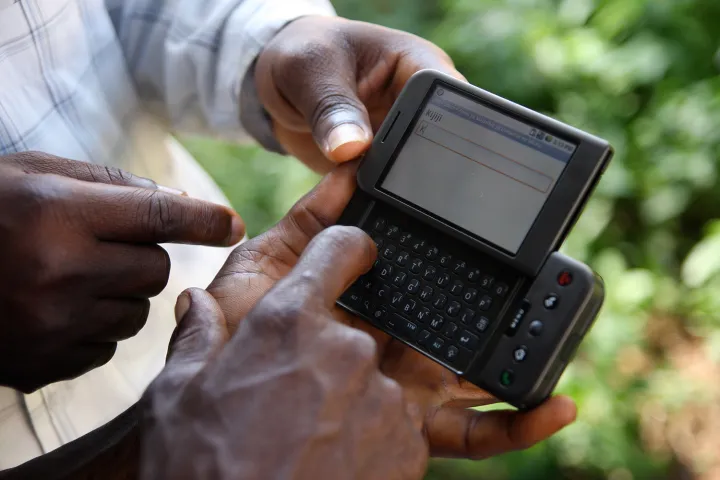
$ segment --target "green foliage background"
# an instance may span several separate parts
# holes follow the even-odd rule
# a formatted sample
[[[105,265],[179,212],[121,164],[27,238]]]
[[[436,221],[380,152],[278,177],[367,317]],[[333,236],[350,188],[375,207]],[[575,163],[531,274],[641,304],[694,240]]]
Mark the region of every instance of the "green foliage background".
[[[341,15],[407,30],[430,39],[446,49],[472,83],[611,140],[618,154],[565,248],[566,253],[590,263],[607,281],[608,295],[603,314],[561,383],[561,391],[575,397],[581,410],[577,424],[532,450],[481,462],[440,461],[432,464],[430,479],[545,479],[720,478],[720,393],[720,328],[720,190],[718,183],[720,136],[720,81],[717,77],[720,40],[720,2],[708,0],[334,0]],[[231,146],[204,140],[187,140],[187,145],[220,183],[254,234],[267,229],[318,179],[293,159],[277,157],[252,148]]]

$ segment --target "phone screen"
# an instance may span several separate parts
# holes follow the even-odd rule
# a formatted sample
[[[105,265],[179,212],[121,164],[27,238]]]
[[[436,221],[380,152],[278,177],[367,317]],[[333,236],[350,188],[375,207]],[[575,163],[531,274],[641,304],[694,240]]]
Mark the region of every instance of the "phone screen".
[[[532,125],[518,120],[443,86],[436,86],[419,113],[410,134],[381,181],[381,189],[512,254],[517,253],[578,145],[556,137]]]

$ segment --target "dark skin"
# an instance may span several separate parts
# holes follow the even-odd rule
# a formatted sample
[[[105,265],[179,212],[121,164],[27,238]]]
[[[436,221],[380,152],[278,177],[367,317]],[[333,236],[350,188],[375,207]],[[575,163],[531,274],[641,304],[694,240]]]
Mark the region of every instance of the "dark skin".
[[[158,243],[174,242],[213,245],[232,245],[242,238],[244,227],[238,216],[230,208],[192,199],[158,186],[152,181],[117,170],[64,159],[40,153],[28,152],[0,157],[0,203],[13,207],[0,210],[0,324],[0,384],[29,392],[56,381],[75,377],[110,360],[119,341],[135,335],[145,323],[149,309],[149,299],[163,290],[168,280],[171,260]]]
[[[255,75],[259,95],[274,123],[276,137],[285,149],[318,172],[327,173],[336,164],[355,159],[369,147],[374,133],[379,128],[403,87],[412,75],[422,69],[434,69],[463,80],[449,56],[434,44],[412,34],[371,24],[338,18],[308,16],[296,20],[284,28],[265,48],[258,58]]]
[[[378,128],[407,79],[420,69],[433,68],[462,79],[447,55],[434,45],[415,36],[377,26],[334,18],[305,17],[291,23],[276,36],[259,57],[255,74],[261,99],[272,118],[277,138],[286,150],[320,172],[329,172],[334,165],[354,159],[368,148],[374,131]],[[465,408],[495,401],[484,392],[464,382],[437,364],[402,346],[343,311],[335,309],[331,312],[336,322],[365,331],[376,340],[380,372],[402,386],[406,402],[418,408],[422,432],[431,455],[479,459],[513,450],[526,448],[546,438],[574,420],[576,406],[566,397],[555,397],[531,413],[505,412],[479,413]],[[309,243],[318,233],[335,222],[354,188],[354,171],[342,168],[332,174],[275,228],[238,249],[210,288],[223,314],[230,336],[235,332],[260,298],[290,272]],[[139,430],[134,429],[100,456],[87,455],[76,463],[71,478],[108,478],[109,471],[121,478],[136,478]],[[198,352],[206,352],[191,369],[192,376],[203,370],[207,358],[213,364],[218,347],[199,348]],[[165,443],[161,444],[159,458],[168,459],[162,452],[178,438],[177,425],[166,425]],[[215,397],[213,392],[194,390],[199,398]],[[196,446],[202,450],[213,443],[199,438]],[[200,415],[194,432],[206,421],[217,421]],[[184,379],[177,384],[179,391],[188,392]],[[273,408],[267,415],[267,422],[275,422]],[[145,465],[149,472],[163,472],[152,465]],[[263,422],[261,434],[274,425]],[[193,452],[192,445],[182,446],[183,452]],[[99,436],[88,440],[88,445],[97,444]],[[187,379],[189,373],[180,371],[179,377]],[[202,335],[189,335],[202,343]],[[154,457],[146,454],[145,462],[152,462]],[[162,428],[162,422],[150,428]],[[202,345],[216,345],[210,341]],[[258,468],[272,468],[264,464]]]
[[[321,478],[410,480],[422,477],[429,457],[418,406],[407,401],[401,387],[378,370],[377,344],[370,335],[336,321],[333,313],[335,302],[346,286],[369,269],[377,254],[371,240],[359,228],[333,227],[316,236],[291,271],[273,286],[244,318],[242,326],[226,344],[229,333],[222,309],[211,295],[201,290],[187,291],[178,302],[178,316],[182,319],[166,369],[145,395],[146,418],[143,442],[142,478],[153,479],[239,478],[248,479],[284,478],[311,479]]]
[[[63,478],[136,478],[140,469],[149,478],[191,478],[201,470],[217,478],[231,478],[233,472],[244,472],[235,478],[340,478],[323,470],[317,456],[343,458],[341,473],[353,464],[357,478],[421,478],[426,456],[480,459],[533,446],[574,421],[576,409],[571,399],[556,396],[531,412],[499,411],[481,413],[466,407],[493,402],[489,395],[333,305],[340,292],[372,264],[375,253],[371,239],[354,229],[342,229],[340,234],[316,238],[336,221],[355,189],[355,163],[349,163],[334,170],[274,228],[237,248],[209,288],[214,301],[201,291],[188,291],[178,300],[177,315],[183,319],[175,335],[168,364],[140,403],[142,414],[117,442],[98,453],[85,453],[65,470],[72,473]],[[411,455],[393,450],[398,440],[369,419],[358,397],[374,390],[361,390],[359,384],[370,385],[369,377],[393,379],[385,383],[398,420],[406,411],[423,443],[421,449],[408,439]],[[354,414],[362,424],[372,425],[378,436],[364,443],[357,431],[328,427],[355,423]],[[85,445],[106,444],[104,437],[116,436],[109,425],[110,434],[94,433]],[[375,345],[372,374],[358,367],[367,364],[371,342]],[[376,456],[384,470],[377,474],[364,459]],[[395,462],[386,461],[379,449],[397,455]],[[25,478],[26,470],[17,469],[7,478]],[[372,408],[381,409],[382,398],[374,399]],[[410,439],[412,433],[391,422]],[[143,457],[138,458],[139,438],[143,445]],[[54,472],[61,469],[51,463],[44,467]],[[340,448],[352,439],[355,448]],[[397,384],[402,388],[402,400],[398,399]],[[329,468],[339,464],[327,460]]]
[[[420,407],[424,423],[423,429],[433,456],[480,459],[529,447],[547,438],[575,420],[576,407],[568,397],[555,397],[531,412],[501,411],[482,413],[466,408],[495,402],[490,395],[455,375],[443,367],[410,349],[338,307],[333,307],[332,314],[338,322],[366,332],[373,337],[378,345],[380,370],[403,387],[409,400]],[[264,234],[236,248],[208,290],[218,300],[231,335],[242,330],[243,320],[257,302],[297,264],[299,257],[316,235],[335,224],[356,188],[355,175],[357,164],[353,162],[336,168],[311,192],[296,204],[284,219],[275,227]]]

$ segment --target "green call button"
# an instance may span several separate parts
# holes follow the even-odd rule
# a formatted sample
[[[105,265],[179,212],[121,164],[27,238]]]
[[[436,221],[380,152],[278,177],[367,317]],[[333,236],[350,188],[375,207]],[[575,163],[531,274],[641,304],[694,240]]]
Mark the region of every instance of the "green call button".
[[[505,387],[508,387],[512,385],[514,381],[514,373],[510,370],[507,370],[503,371],[500,377],[500,384]]]

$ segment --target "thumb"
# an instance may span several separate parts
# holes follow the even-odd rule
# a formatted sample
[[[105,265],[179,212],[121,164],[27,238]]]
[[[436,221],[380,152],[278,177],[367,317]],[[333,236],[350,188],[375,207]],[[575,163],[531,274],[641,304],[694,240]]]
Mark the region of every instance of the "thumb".
[[[306,76],[300,86],[292,89],[294,95],[286,95],[296,106],[309,123],[315,141],[329,160],[338,163],[346,162],[356,158],[369,148],[373,136],[368,113],[363,103],[358,97],[356,90],[355,65],[342,50],[334,52],[335,61],[323,63],[319,69],[316,65]]]
[[[222,348],[228,341],[229,336],[224,315],[215,299],[206,291],[196,288],[187,290],[179,296],[176,306],[176,317],[178,325],[171,339],[166,366],[161,375],[177,384],[184,384],[196,375]]]
[[[356,158],[370,146],[373,132],[367,109],[357,94],[357,60],[351,49],[339,47],[327,41],[322,43],[309,42],[289,52],[278,49],[271,49],[259,58],[256,68],[258,91],[265,107],[274,119],[285,128],[297,131],[307,131],[308,125],[315,141],[328,159],[339,164]]]

